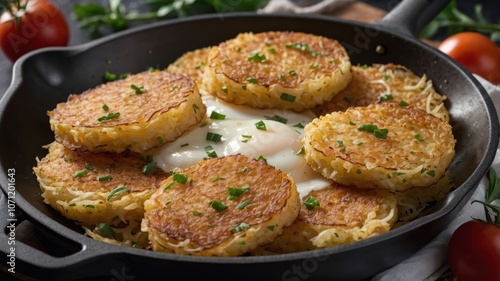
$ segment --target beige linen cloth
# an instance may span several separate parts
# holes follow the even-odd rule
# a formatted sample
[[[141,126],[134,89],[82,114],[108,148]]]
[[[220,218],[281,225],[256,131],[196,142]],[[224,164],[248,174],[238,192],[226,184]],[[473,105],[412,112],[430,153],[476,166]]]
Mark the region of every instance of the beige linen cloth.
[[[417,280],[432,281],[436,280],[448,269],[447,260],[447,248],[448,242],[452,234],[458,226],[472,218],[478,218],[485,219],[484,210],[482,204],[471,204],[472,200],[484,200],[485,193],[488,183],[487,177],[483,177],[481,182],[469,201],[453,221],[449,224],[447,228],[442,232],[431,242],[408,259],[393,267],[385,271],[378,274],[371,279],[373,281],[410,281]],[[289,0],[270,0],[267,6],[260,10],[261,13],[286,13],[309,14],[326,14],[331,13],[347,4],[354,2],[354,0],[330,0],[316,1],[313,5],[305,7],[300,6]],[[500,106],[500,86],[493,85],[480,77],[475,75],[477,79],[483,86],[490,95],[496,107],[498,114]],[[500,155],[497,148],[497,153],[492,166],[500,175]]]

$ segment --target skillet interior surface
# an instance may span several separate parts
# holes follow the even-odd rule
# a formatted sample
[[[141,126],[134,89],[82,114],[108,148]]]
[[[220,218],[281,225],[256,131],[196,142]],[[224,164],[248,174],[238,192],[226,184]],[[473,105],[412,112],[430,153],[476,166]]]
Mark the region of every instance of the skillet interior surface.
[[[412,38],[392,34],[377,26],[315,16],[237,14],[192,17],[186,20],[175,20],[127,31],[81,46],[40,51],[20,60],[14,67],[14,81],[0,103],[0,159],[2,188],[7,192],[8,169],[15,169],[15,187],[17,205],[29,216],[73,250],[66,257],[54,257],[20,245],[27,252],[18,256],[19,261],[42,276],[51,276],[51,280],[62,279],[70,272],[82,277],[110,275],[114,269],[119,272],[125,270],[129,276],[139,277],[156,276],[159,269],[167,276],[197,279],[212,275],[222,279],[300,280],[310,278],[363,279],[398,263],[427,243],[459,212],[492,162],[498,141],[498,120],[490,99],[474,78],[443,55]],[[104,244],[83,236],[80,228],[43,203],[32,167],[36,165],[36,157],[42,158],[46,153],[42,146],[54,140],[46,112],[65,100],[70,93],[78,93],[102,83],[103,74],[107,71],[114,73],[141,72],[152,66],[163,68],[187,51],[213,45],[247,31],[258,32],[272,30],[289,30],[313,33],[336,39],[346,47],[353,64],[392,63],[404,65],[419,75],[425,74],[432,79],[437,90],[448,97],[446,105],[450,113],[453,130],[457,142],[455,159],[450,167],[451,177],[458,188],[434,206],[430,214],[400,228],[370,239],[334,248],[301,253],[263,257],[211,258],[170,255]]]

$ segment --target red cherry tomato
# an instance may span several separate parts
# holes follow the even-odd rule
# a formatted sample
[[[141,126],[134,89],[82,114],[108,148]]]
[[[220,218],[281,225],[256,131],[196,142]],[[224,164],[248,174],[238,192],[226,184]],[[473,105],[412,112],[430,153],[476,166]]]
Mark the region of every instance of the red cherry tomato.
[[[479,33],[473,32],[462,32],[453,35],[444,40],[438,47],[438,49],[450,56],[472,73],[477,74],[493,83],[500,83],[500,55],[498,51],[498,48],[494,42],[487,37]]]
[[[68,25],[64,16],[56,6],[47,0],[29,0],[25,9],[16,12],[18,19],[18,25],[11,14],[6,10],[0,17],[0,47],[8,58],[13,62],[26,53],[39,48],[55,46],[67,46],[69,38],[69,30]]]
[[[500,280],[500,226],[473,220],[465,223],[456,229],[451,238],[448,247],[448,255],[449,265],[453,274],[455,275],[458,281]]]

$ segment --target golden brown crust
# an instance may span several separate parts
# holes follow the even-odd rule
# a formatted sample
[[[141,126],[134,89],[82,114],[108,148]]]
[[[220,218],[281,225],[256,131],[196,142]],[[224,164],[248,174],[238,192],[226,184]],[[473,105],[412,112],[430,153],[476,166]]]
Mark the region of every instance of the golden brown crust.
[[[322,36],[297,32],[264,32],[262,33],[242,33],[235,38],[222,43],[212,49],[209,54],[208,64],[204,74],[203,88],[210,93],[228,102],[246,105],[257,108],[270,108],[289,109],[300,111],[316,106],[331,98],[339,91],[347,86],[351,79],[350,66],[350,61],[346,51],[339,42]],[[283,93],[293,97],[293,101],[282,97]]]
[[[326,177],[345,185],[353,185],[363,188],[371,188],[375,187],[397,191],[403,191],[415,186],[428,186],[435,183],[441,178],[454,157],[454,148],[455,142],[451,126],[447,123],[419,109],[409,106],[402,106],[394,102],[385,102],[364,107],[349,108],[346,112],[336,112],[322,116],[306,126],[304,144],[306,160],[311,167]],[[387,129],[387,138],[376,137],[375,133],[359,129],[364,125],[375,126],[379,129]]]
[[[110,151],[121,152],[127,149],[144,154],[150,149],[167,142],[173,141],[191,126],[199,122],[204,115],[205,109],[195,83],[190,79],[186,77],[161,71],[147,72],[131,75],[125,79],[107,83],[78,95],[70,95],[67,102],[61,103],[53,110],[48,112],[52,129],[55,133],[56,140],[72,150],[77,148],[97,152]]]
[[[144,212],[143,203],[169,175],[158,169],[147,175],[142,172],[143,167],[147,164],[143,157],[136,154],[125,152],[121,154],[109,153],[93,153],[67,149],[59,143],[55,142],[49,146],[49,153],[39,161],[34,171],[41,186],[44,202],[59,210],[63,215],[88,225],[92,225],[102,222],[113,224],[123,221],[134,220],[140,220]],[[121,187],[122,192],[108,198],[112,191]],[[112,219],[118,215],[120,220]]]
[[[162,251],[166,248],[180,254],[213,255],[240,255],[262,243],[271,241],[280,234],[283,227],[292,223],[298,214],[299,206],[299,199],[295,184],[292,178],[262,161],[258,161],[241,155],[236,155],[214,159],[202,160],[198,164],[179,173],[187,176],[187,182],[183,184],[176,183],[168,189],[160,188],[146,203],[145,219],[143,223],[143,232],[148,230],[153,249]],[[228,187],[234,187],[241,188],[247,186],[248,190],[231,201],[228,197]],[[210,206],[213,201],[222,202],[228,209],[219,211]],[[243,223],[250,227],[242,232],[233,232],[232,228]],[[165,181],[163,187],[167,186],[173,181],[171,177]],[[243,208],[237,208],[244,202],[250,203]]]
[[[345,89],[340,92],[331,100],[326,102],[318,108],[319,115],[327,114],[336,111],[345,111],[350,107],[365,106],[379,102],[384,99],[389,99],[399,102],[402,100],[411,105],[426,111],[431,114],[447,122],[449,119],[448,113],[443,103],[446,97],[438,94],[432,85],[432,81],[427,79],[425,75],[421,77],[415,75],[412,71],[401,65],[387,64],[374,64],[370,66],[351,66],[352,76],[352,81]]]
[[[285,228],[283,234],[269,244],[257,250],[264,254],[275,253],[287,253],[336,246],[368,238],[390,230],[397,219],[397,209],[395,196],[387,191],[379,189],[364,190],[351,186],[343,186],[333,182],[330,187],[312,191],[307,195],[317,200],[319,206],[309,209],[303,203],[298,217],[290,227]]]

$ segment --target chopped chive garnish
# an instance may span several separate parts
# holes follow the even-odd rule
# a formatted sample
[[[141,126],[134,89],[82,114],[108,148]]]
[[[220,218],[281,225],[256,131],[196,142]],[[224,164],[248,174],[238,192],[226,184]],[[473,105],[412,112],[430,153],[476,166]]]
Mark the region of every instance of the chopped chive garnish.
[[[240,232],[246,230],[251,226],[243,222],[237,225],[233,225],[235,226],[231,227],[231,232],[236,233],[236,232]]]
[[[245,90],[247,89],[247,85],[245,83],[243,86],[242,84],[242,89]]]
[[[294,102],[296,98],[296,96],[286,93],[282,93],[280,97],[280,99],[290,102]]]
[[[97,169],[92,165],[87,163],[87,164],[84,165],[84,166],[87,170],[97,172]]]
[[[148,162],[142,169],[142,173],[146,175],[153,173],[157,168],[157,162],[151,161],[153,162]]]
[[[157,137],[156,140],[158,144],[163,144],[164,142],[162,137]]]
[[[378,129],[380,130],[376,130],[372,133],[374,133],[375,137],[383,139],[387,139],[388,129]]]
[[[317,64],[312,64],[308,67],[311,69],[316,69],[320,66]]]
[[[217,158],[218,156],[217,154],[211,145],[209,145],[204,147],[204,150],[209,157],[212,158]]]
[[[300,155],[305,153],[305,150],[303,146],[302,146],[300,150],[295,154]]]
[[[382,94],[384,95],[380,95],[379,99],[382,101],[393,100],[393,96],[390,94]]]
[[[133,84],[131,84],[130,88],[134,90],[136,92],[134,93],[139,95],[144,93],[144,90],[145,92],[144,86],[137,86]]]
[[[208,132],[207,131],[206,140],[216,142],[220,142],[222,138],[222,135],[216,133]]]
[[[298,75],[296,71],[295,70],[291,70],[287,73],[291,76],[295,76]]]
[[[276,226],[273,225],[265,227],[271,231],[274,231],[275,227]]]
[[[189,145],[189,143],[184,143],[186,144],[183,144],[179,147],[185,147]]]
[[[80,171],[73,174],[73,177],[83,177],[87,175],[89,171],[85,169],[85,170]]]
[[[302,51],[312,52],[310,51],[312,51],[310,47],[307,43],[303,44],[299,43],[291,43],[293,44],[289,44],[285,45],[286,48],[295,49]]]
[[[359,169],[357,169],[356,172],[357,174],[361,174],[363,172]]]
[[[109,111],[109,106],[105,104],[104,105],[103,103],[102,108],[104,111]]]
[[[126,193],[130,192],[130,189],[123,185],[120,185],[109,193],[106,199],[106,201],[108,201],[114,196],[122,193]]]
[[[214,178],[213,182],[216,182],[220,180],[220,177],[218,175]]]
[[[337,145],[340,146],[344,146],[343,141],[339,140],[337,140]]]
[[[105,82],[109,82],[113,81],[117,79],[117,75],[109,72],[107,71],[106,71],[103,78]]]
[[[402,99],[399,103],[399,105],[405,107],[405,106],[409,106],[409,104],[403,100]]]
[[[70,207],[72,207],[76,206],[76,203],[73,203],[69,204]]]
[[[100,224],[96,226],[95,231],[102,236],[106,237],[107,238],[113,238],[115,237],[115,233],[114,231],[108,224],[104,223],[100,223]]]
[[[251,201],[249,200],[245,200],[247,201],[244,201],[237,205],[237,208],[241,210],[243,209],[251,203]]]
[[[224,93],[228,93],[228,90],[227,85],[226,87],[225,85],[221,87],[221,89]]]
[[[86,208],[90,208],[95,209],[95,206],[93,205],[81,205]]]
[[[102,123],[110,121],[119,117],[120,115],[120,113],[118,112],[114,113],[108,113],[108,114],[97,119],[98,121],[98,122]]]
[[[104,175],[106,176],[102,176],[98,177],[98,181],[111,181],[113,179],[111,175]]]
[[[172,176],[174,181],[181,184],[186,184],[187,182],[187,178],[188,178],[186,174],[173,173],[173,175]]]
[[[229,196],[228,198],[229,200],[233,200],[244,193],[249,190],[250,186],[247,184],[246,184],[240,188],[236,187],[228,187],[228,192]]]
[[[192,214],[196,216],[200,216],[203,214],[196,210],[191,213],[194,213]]]
[[[304,127],[304,125],[300,123],[298,123],[293,126],[294,127],[303,129]]]
[[[219,201],[214,200],[209,202],[210,207],[211,207],[217,211],[218,212],[220,212],[228,208],[224,203]]]
[[[285,118],[278,115],[275,115],[271,117],[269,116],[265,116],[266,119],[275,121],[285,124],[287,124],[288,120],[288,119]]]
[[[425,173],[432,177],[435,177],[435,170],[430,170]]]
[[[257,51],[254,55],[248,58],[248,61],[255,62],[265,62],[267,59],[265,55],[263,53],[262,55],[258,53]]]
[[[246,81],[250,82],[248,83],[256,84],[258,83],[258,79],[253,77],[249,77],[245,79],[247,80]]]
[[[279,79],[282,79],[286,76],[282,73],[279,73],[278,76]]]
[[[220,120],[224,120],[226,116],[226,115],[218,113],[219,112],[212,111],[210,117],[211,119]]]
[[[315,208],[320,206],[320,204],[314,197],[310,196],[308,196],[306,200],[304,202],[305,207],[309,210],[311,210]]]
[[[192,106],[195,114],[196,112],[197,114],[197,110],[199,110],[199,108],[197,104],[193,104]]]
[[[414,136],[418,141],[423,142],[424,140],[420,134],[415,134]]]
[[[390,79],[391,77],[388,75],[383,75],[383,79],[386,80]]]
[[[276,54],[277,52],[275,48],[270,48],[269,51],[271,54]]]
[[[256,128],[259,130],[265,130],[263,131],[267,130],[265,123],[262,121],[258,121],[260,122],[255,123]]]
[[[256,159],[259,161],[263,161],[267,162],[267,159],[262,155],[261,155]]]
[[[359,131],[362,131],[373,132],[379,128],[375,125],[371,124],[363,124],[365,125],[360,125],[358,128]]]

